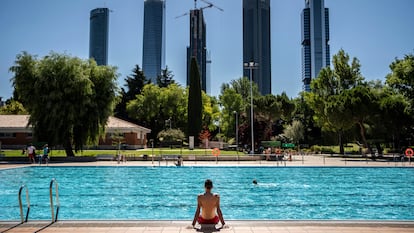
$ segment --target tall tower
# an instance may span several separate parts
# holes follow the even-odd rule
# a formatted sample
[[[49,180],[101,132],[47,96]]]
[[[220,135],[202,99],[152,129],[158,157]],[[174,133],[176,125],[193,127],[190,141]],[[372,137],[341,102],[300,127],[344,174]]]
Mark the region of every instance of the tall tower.
[[[90,12],[90,29],[89,52],[89,57],[94,59],[98,65],[107,65],[108,61],[108,42],[109,20],[109,8],[96,8]]]
[[[203,9],[195,9],[190,11],[190,45],[187,49],[187,85],[189,84],[190,76],[190,70],[191,58],[195,57],[199,68],[201,81],[201,86],[202,90],[206,92],[207,88],[207,82],[206,77],[207,79],[206,70],[207,59],[206,38],[206,26],[203,15]]]
[[[305,0],[305,7],[301,15],[302,20],[302,73],[303,91],[310,91],[310,86],[311,80],[317,77],[321,69],[330,65],[329,29],[329,9],[324,7],[324,0]]]
[[[145,75],[153,83],[157,83],[157,78],[161,73],[161,69],[165,68],[165,0],[145,0],[144,5],[144,16],[143,49],[142,68]]]
[[[270,20],[270,0],[243,0],[243,64],[253,62],[258,63],[258,67],[252,73],[252,80],[257,83],[260,93],[264,95],[271,94],[271,43]],[[244,68],[244,76],[250,78],[250,71]]]

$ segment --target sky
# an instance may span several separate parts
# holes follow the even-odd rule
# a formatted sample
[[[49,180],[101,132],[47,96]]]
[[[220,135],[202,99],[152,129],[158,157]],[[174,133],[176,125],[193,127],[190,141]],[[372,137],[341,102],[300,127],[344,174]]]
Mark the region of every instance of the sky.
[[[52,51],[86,59],[89,55],[89,14],[92,9],[100,7],[111,8],[109,28],[109,51],[108,64],[118,67],[120,87],[124,85],[124,79],[129,75],[136,64],[142,66],[143,11],[145,0],[0,0],[0,96],[4,100],[11,97],[13,92],[12,84],[10,80],[14,75],[8,70],[14,63],[17,54],[26,51],[41,58]],[[352,57],[360,59],[362,75],[368,80],[385,80],[385,76],[390,72],[389,65],[397,58],[403,58],[405,54],[414,53],[414,0],[325,0],[325,5],[330,11],[330,38],[331,56],[343,49]],[[305,0],[271,0],[271,52],[272,94],[280,94],[284,92],[293,99],[302,89],[301,74],[301,24],[300,15],[305,5]],[[221,84],[240,78],[243,72],[242,59],[242,0],[208,0],[224,10],[220,11],[214,8],[205,9],[204,13],[207,29],[207,48],[211,54],[211,95],[219,96]],[[189,16],[175,18],[194,8],[194,0],[166,0],[166,64],[173,73],[176,81],[182,85],[186,85],[186,48],[189,44]],[[207,5],[199,0],[198,7]]]

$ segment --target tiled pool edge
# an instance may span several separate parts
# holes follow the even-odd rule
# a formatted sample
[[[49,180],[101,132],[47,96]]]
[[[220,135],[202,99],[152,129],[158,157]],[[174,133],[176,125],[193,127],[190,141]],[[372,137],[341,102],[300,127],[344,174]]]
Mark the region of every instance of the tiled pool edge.
[[[267,227],[276,226],[310,226],[314,227],[323,226],[348,227],[393,227],[414,228],[414,221],[396,221],[392,220],[388,221],[345,220],[266,220],[268,221],[260,220],[229,220],[225,223],[230,226],[263,226]],[[116,221],[112,220],[108,221],[104,220],[96,221],[98,220],[59,220],[48,227],[129,227],[170,227],[168,226],[181,227],[190,226],[191,222],[190,220],[185,221],[183,220],[122,220]],[[50,221],[45,221],[31,221],[21,224],[20,227],[36,227],[50,224]],[[15,226],[19,224],[19,222],[9,221],[0,221],[0,228]]]

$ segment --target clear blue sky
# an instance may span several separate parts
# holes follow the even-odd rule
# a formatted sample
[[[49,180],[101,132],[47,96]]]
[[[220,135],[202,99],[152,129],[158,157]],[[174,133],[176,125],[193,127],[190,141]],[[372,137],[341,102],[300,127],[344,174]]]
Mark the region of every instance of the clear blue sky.
[[[9,98],[13,91],[10,80],[13,74],[7,71],[13,63],[17,54],[24,51],[43,57],[52,51],[88,59],[89,47],[89,11],[98,7],[108,7],[114,11],[110,14],[109,45],[109,64],[117,66],[120,75],[118,84],[123,85],[125,76],[130,74],[135,64],[141,65],[142,55],[143,11],[144,0],[0,0],[0,95],[5,99]],[[414,0],[325,0],[325,5],[330,8],[330,34],[331,56],[342,48],[353,57],[357,57],[362,65],[362,73],[366,79],[383,79],[389,71],[389,65],[396,57],[401,58],[406,54],[414,52]],[[272,78],[272,94],[279,94],[284,91],[291,97],[296,97],[302,88],[301,75],[301,29],[300,14],[304,6],[304,0],[271,0]],[[219,96],[221,84],[242,76],[242,0],[209,0],[224,9],[224,13],[213,8],[204,10],[207,27],[207,46],[212,58],[211,75],[211,95]],[[167,0],[166,7],[166,63],[175,76],[175,80],[184,86],[186,78],[186,47],[189,43],[189,16],[174,19],[194,7],[194,0]],[[199,6],[206,5],[198,0]]]

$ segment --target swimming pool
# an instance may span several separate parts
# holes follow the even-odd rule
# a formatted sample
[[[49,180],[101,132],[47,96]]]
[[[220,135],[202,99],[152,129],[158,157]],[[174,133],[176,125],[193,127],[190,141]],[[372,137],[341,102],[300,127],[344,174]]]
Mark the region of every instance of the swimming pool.
[[[196,205],[196,195],[202,192],[205,178],[213,179],[214,191],[220,193],[222,209],[225,219],[256,219],[267,220],[326,219],[347,220],[352,219],[375,220],[414,220],[414,204],[411,198],[414,194],[414,169],[410,168],[288,167],[123,167],[119,166],[109,167],[32,167],[0,170],[0,220],[20,220],[17,195],[20,185],[24,183],[28,186],[31,204],[30,220],[51,219],[49,200],[49,183],[52,178],[56,178],[59,184],[59,197],[61,205],[58,219],[64,220],[102,219],[121,220],[132,219],[189,220],[193,217]],[[251,184],[253,179],[258,180],[258,185]]]

